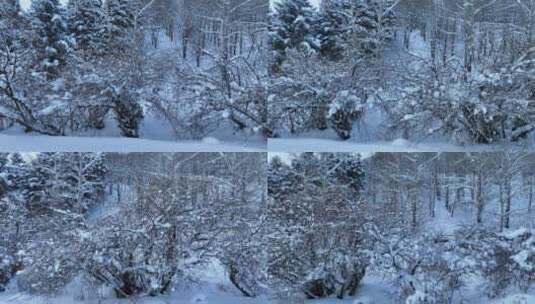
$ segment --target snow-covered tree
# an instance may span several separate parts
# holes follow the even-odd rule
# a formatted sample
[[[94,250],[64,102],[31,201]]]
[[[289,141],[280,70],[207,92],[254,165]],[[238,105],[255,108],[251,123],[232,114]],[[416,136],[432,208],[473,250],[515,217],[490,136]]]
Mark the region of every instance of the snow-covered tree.
[[[22,29],[23,23],[23,18],[21,15],[21,9],[20,4],[18,0],[5,0],[0,6],[0,18],[1,16],[0,27],[4,35],[15,32]]]
[[[318,18],[318,37],[320,45],[320,51],[323,56],[333,60],[340,60],[345,54],[347,44],[348,34],[350,27],[349,25],[351,16],[350,11],[351,4],[347,1],[343,0],[337,0],[324,2],[323,0],[321,9]]]
[[[517,229],[502,233],[498,233],[479,229],[458,237],[460,239],[458,249],[459,255],[473,262],[473,271],[480,273],[485,279],[485,288],[490,297],[496,297],[503,293],[508,288],[514,287],[518,288],[524,292],[532,286],[535,279],[533,275],[533,265],[535,245],[533,234],[533,230],[527,229]]]
[[[396,19],[393,8],[397,1],[387,0],[367,0],[365,1],[358,1],[354,8],[354,29],[352,29],[352,33],[356,38],[361,49],[366,55],[380,56],[385,43],[392,39]]]
[[[292,39],[281,34],[277,35],[275,30],[271,30],[273,53],[272,58],[277,73],[272,73],[269,102],[270,124],[279,126],[278,130],[295,133],[316,129],[323,130],[331,128],[345,141],[351,137],[354,122],[362,119],[367,108],[371,95],[375,95],[383,85],[384,68],[381,61],[385,49],[392,41],[396,19],[393,8],[395,4],[388,1],[353,1],[337,0],[323,3],[319,12],[313,11],[310,20],[311,25],[307,27],[316,44],[318,52],[302,52],[294,45],[276,45]],[[271,17],[271,24],[285,24],[286,19],[291,20],[281,13],[274,13]],[[293,1],[289,1],[289,8],[296,6]]]
[[[112,96],[113,108],[119,128],[121,129],[123,136],[128,137],[139,137],[139,129],[140,123],[143,118],[143,110],[139,103],[134,100],[132,95],[127,91],[128,89],[126,87],[119,90],[120,91],[111,92]]]
[[[269,227],[265,241],[269,244],[268,271],[272,287],[282,294],[302,293],[308,298],[320,298],[334,295],[340,298],[354,295],[367,267],[366,243],[362,236],[360,227],[364,219],[359,211],[359,191],[363,177],[357,155],[323,154],[315,155],[307,152],[298,156],[292,162],[291,168],[298,181],[291,194],[278,193],[282,181],[275,184],[276,188],[269,188],[270,200],[268,206],[267,223]],[[281,161],[275,158],[275,163],[270,163],[269,175],[278,173],[281,169]],[[269,176],[269,180],[281,180],[283,176]],[[343,166],[352,163],[356,166]],[[340,170],[347,170],[346,175]]]
[[[39,0],[33,1],[30,9],[31,23],[32,30],[35,32],[33,39],[32,44],[36,53],[36,58],[38,61],[38,71],[45,73],[47,79],[52,80],[58,77],[61,71],[67,63],[68,57],[72,51],[73,43],[72,38],[69,34],[66,12],[58,0]]]
[[[135,32],[134,32],[137,20],[137,16],[140,2],[136,0],[110,0],[105,2],[106,34],[105,33],[110,54],[114,55],[119,51],[125,51],[133,45]]]
[[[273,63],[270,68],[272,72],[277,72],[280,66],[286,59],[286,50],[294,48],[307,53],[319,47],[316,37],[315,18],[315,12],[312,6],[308,0],[285,0],[275,3],[274,11],[271,17],[271,21],[269,30],[270,42],[274,54]]]
[[[69,30],[76,40],[76,48],[82,50],[90,54],[101,53],[105,47],[105,42],[104,37],[106,28],[105,27],[105,11],[101,0],[70,0],[67,5],[68,13],[68,22]]]
[[[175,76],[178,90],[171,97],[158,94],[153,102],[159,112],[164,112],[164,116],[172,116],[171,123],[177,127],[181,127],[180,133],[195,132],[195,136],[205,136],[204,132],[213,128],[222,123],[229,123],[239,132],[267,137],[272,135],[273,131],[268,123],[267,98],[268,94],[268,76],[266,64],[266,51],[265,47],[266,33],[265,23],[267,15],[258,14],[267,7],[265,1],[237,1],[201,2],[195,21],[199,28],[194,29],[201,42],[197,43],[196,68],[185,64]],[[180,113],[186,106],[191,114],[185,119],[176,119],[181,117]],[[200,58],[208,58],[212,64],[203,64]],[[170,102],[171,98],[178,99],[180,103]]]
[[[395,4],[391,1],[375,0],[358,1],[336,0],[324,3],[318,19],[319,37],[322,55],[332,59],[339,60],[345,56],[344,52],[351,51],[349,52],[359,51],[361,56],[379,56],[385,43],[392,40],[396,19],[392,6]]]
[[[326,63],[316,55],[312,57],[304,56],[299,52],[293,50],[287,52],[288,56],[286,63],[282,68],[281,75],[277,77],[272,77],[270,87],[268,101],[270,120],[270,124],[278,126],[278,130],[293,133],[298,133],[315,129],[324,130],[330,128],[334,129],[341,138],[346,139],[350,138],[354,122],[364,115],[366,108],[367,97],[373,87],[355,86],[355,80],[347,69],[347,64],[342,62],[332,62]]]
[[[197,278],[196,270],[217,258],[228,271],[229,280],[245,295],[255,296],[259,290],[261,268],[261,246],[259,242],[260,221],[255,216],[263,210],[262,204],[265,188],[261,186],[266,180],[258,173],[266,169],[260,164],[263,160],[259,154],[252,154],[244,157],[238,154],[182,153],[176,154],[141,154],[129,171],[140,175],[127,176],[134,191],[115,214],[105,215],[98,219],[80,245],[85,253],[82,262],[84,273],[93,280],[113,288],[118,297],[128,297],[142,294],[159,295],[171,291],[175,283]],[[123,168],[111,168],[118,171]]]

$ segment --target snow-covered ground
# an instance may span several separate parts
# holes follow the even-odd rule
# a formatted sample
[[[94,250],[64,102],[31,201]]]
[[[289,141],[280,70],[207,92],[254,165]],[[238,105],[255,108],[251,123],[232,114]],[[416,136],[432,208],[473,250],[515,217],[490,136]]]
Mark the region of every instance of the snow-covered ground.
[[[373,278],[366,278],[362,284],[356,296],[352,298],[347,298],[342,300],[336,299],[324,299],[307,301],[302,299],[293,300],[283,299],[285,300],[277,299],[267,296],[263,296],[255,298],[247,298],[239,295],[237,291],[227,284],[219,282],[206,282],[201,286],[187,286],[178,288],[172,294],[158,297],[147,297],[134,299],[130,300],[109,298],[80,300],[76,293],[52,297],[34,296],[14,292],[0,293],[0,304],[64,304],[68,303],[85,304],[121,304],[126,303],[153,304],[268,304],[299,304],[303,303],[318,304],[370,304],[374,303],[387,304],[395,304],[396,302],[385,284],[380,280]]]
[[[293,138],[277,138],[268,140],[268,150],[274,152],[358,152],[362,153],[377,152],[459,152],[468,151],[472,152],[499,151],[504,151],[504,146],[495,146],[473,145],[464,146],[440,142],[426,142],[418,143],[412,142],[402,139],[397,139],[392,141],[360,142],[350,140],[346,141],[336,139],[292,137]]]
[[[212,137],[208,137],[199,141],[194,140],[172,141],[141,139],[124,138],[120,137],[56,137],[35,135],[8,135],[0,134],[0,151],[5,152],[27,151],[38,152],[259,152],[264,150],[265,146],[260,142],[224,142]]]
[[[309,1],[313,6],[318,7],[319,7],[321,0],[311,0]],[[270,4],[273,5],[275,3],[279,2],[279,0],[270,0]],[[29,1],[27,0],[22,0],[25,1]]]
[[[391,293],[387,284],[376,278],[366,277],[360,287],[356,297],[341,300],[334,298],[315,300],[285,300],[271,298],[266,296],[255,298],[247,298],[239,295],[227,285],[210,283],[200,286],[192,286],[180,288],[169,295],[157,297],[147,297],[132,299],[117,299],[109,298],[80,300],[77,296],[69,295],[64,295],[53,297],[35,296],[12,292],[0,293],[0,304],[106,304],[124,304],[128,303],[145,304],[394,304],[399,303]],[[535,296],[527,294],[518,294],[506,296],[502,298],[490,299],[482,295],[475,290],[467,290],[461,297],[463,302],[458,303],[489,304],[535,304]]]
[[[176,139],[167,123],[156,117],[148,115],[143,121],[140,128],[140,138],[123,138],[119,129],[111,119],[107,121],[105,130],[94,130],[61,136],[54,137],[32,133],[24,133],[20,127],[14,126],[0,132],[0,151],[5,152],[125,152],[258,152],[266,150],[266,141],[259,135],[248,135],[234,134],[232,129],[228,126],[223,126],[214,133],[200,140]]]
[[[296,135],[286,134],[281,134],[281,138],[272,138],[268,139],[268,151],[273,152],[355,152],[363,153],[384,152],[487,152],[502,151],[512,149],[525,149],[534,145],[535,139],[531,137],[525,141],[513,144],[511,143],[490,145],[476,144],[461,145],[445,138],[438,136],[431,138],[424,138],[417,140],[408,140],[396,137],[385,125],[385,116],[379,111],[370,107],[361,121],[354,124],[351,138],[344,141],[337,136],[334,130],[329,129],[325,130],[315,130]]]
[[[451,141],[446,138],[438,136],[431,138],[424,138],[417,140],[413,139],[409,140],[398,138],[386,127],[386,119],[383,113],[373,107],[369,107],[361,121],[355,123],[352,130],[352,137],[344,141],[337,136],[334,130],[329,129],[325,130],[314,130],[295,135],[286,133],[282,133],[280,138],[272,138],[268,139],[268,151],[273,152],[356,152],[363,153],[386,152],[488,152],[508,150],[512,148],[521,149],[532,147],[535,143],[533,136],[523,142],[515,143],[497,144],[493,145],[473,144],[462,145]]]
[[[142,304],[399,304],[399,300],[393,292],[393,288],[378,275],[369,274],[363,279],[355,296],[342,299],[332,298],[312,300],[298,299],[281,299],[266,295],[253,298],[244,297],[229,283],[221,266],[215,262],[204,267],[200,282],[176,287],[174,291],[169,295],[154,297],[142,297],[127,299],[118,299],[114,297],[112,291],[104,288],[90,289],[75,280],[56,296],[40,296],[16,292],[15,282],[10,283],[6,292],[0,293],[0,304],[125,304],[129,303]],[[454,303],[491,304],[535,304],[535,294],[512,294],[500,298],[490,299],[481,292],[476,283],[472,286],[466,286],[455,295]]]

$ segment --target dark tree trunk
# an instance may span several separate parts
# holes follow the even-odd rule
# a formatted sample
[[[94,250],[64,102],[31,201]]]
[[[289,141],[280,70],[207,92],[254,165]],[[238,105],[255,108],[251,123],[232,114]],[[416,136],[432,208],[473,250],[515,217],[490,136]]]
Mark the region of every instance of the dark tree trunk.
[[[239,279],[239,272],[238,268],[233,265],[232,264],[229,268],[229,279],[234,286],[241,292],[243,296],[248,297],[255,297],[256,295],[252,292],[247,290],[246,287],[242,286]]]

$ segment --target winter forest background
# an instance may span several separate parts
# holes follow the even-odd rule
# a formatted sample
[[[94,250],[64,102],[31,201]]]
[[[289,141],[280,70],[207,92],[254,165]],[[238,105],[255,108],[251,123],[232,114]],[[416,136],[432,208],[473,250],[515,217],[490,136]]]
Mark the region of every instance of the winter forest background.
[[[380,153],[364,155],[352,153],[265,154],[261,153],[40,153],[0,155],[0,303],[70,303],[75,302],[98,303],[136,302],[149,303],[335,303],[532,303],[535,298],[535,212],[534,207],[535,153]]]
[[[535,304],[535,154],[533,150],[535,118],[535,0],[30,0],[0,0],[0,152],[0,190],[0,304],[96,303],[340,304],[480,304]],[[352,151],[348,153],[309,153],[324,150]]]
[[[237,285],[233,289],[256,295],[255,281],[251,281],[259,272],[254,262],[261,257],[260,229],[267,200],[266,187],[266,155],[262,153],[141,153],[121,154],[83,153],[54,153],[22,154],[0,154],[0,303],[39,301],[28,297],[17,298],[11,291],[16,291],[35,296],[60,297],[67,292],[66,303],[85,300],[96,302],[108,297],[112,303],[126,297],[134,300],[140,296],[162,296],[182,286],[190,286],[206,276],[206,268],[217,262],[218,269],[227,272],[226,280]],[[62,299],[44,300],[56,303]]]
[[[381,142],[385,145],[394,140],[397,145],[412,142],[428,142],[470,145],[477,144],[519,143],[531,145],[535,125],[533,116],[535,39],[535,2],[531,0],[450,0],[446,1],[416,0],[365,0],[361,1],[339,0],[321,0],[318,8],[306,0],[278,0],[274,5],[270,18],[271,53],[269,66],[272,89],[268,100],[269,114],[277,136],[285,138],[273,140],[277,148],[291,147],[304,143],[303,138],[310,139],[307,149],[324,140],[340,138],[354,142]]]
[[[265,146],[265,139],[270,133],[267,124],[266,92],[265,81],[267,76],[266,61],[267,38],[265,25],[269,6],[267,0],[208,1],[140,0],[73,0],[61,2],[57,0],[35,0],[21,8],[18,0],[4,0],[0,5],[0,129],[5,129],[5,133],[19,135],[19,140],[26,140],[19,134],[30,133],[55,136],[116,136],[170,140],[196,140],[208,137],[255,147]]]
[[[202,1],[174,0],[69,0],[62,4],[57,0],[37,0],[21,9],[17,0],[5,0],[0,8],[2,33],[0,96],[1,136],[12,135],[19,141],[27,140],[25,133],[52,135],[107,137],[139,137],[170,141],[202,140],[206,143],[230,142],[243,147],[265,148],[267,138],[276,152],[319,143],[345,140],[345,144],[374,143],[379,147],[416,145],[420,143],[484,148],[510,144],[532,146],[535,125],[533,115],[534,88],[535,4],[534,0],[410,0],[326,0],[311,2],[307,0],[232,0]]]

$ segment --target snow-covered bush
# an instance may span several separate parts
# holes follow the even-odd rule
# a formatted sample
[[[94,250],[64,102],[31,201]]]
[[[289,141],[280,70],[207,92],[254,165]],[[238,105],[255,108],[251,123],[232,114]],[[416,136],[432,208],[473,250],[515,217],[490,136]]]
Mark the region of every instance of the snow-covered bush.
[[[98,1],[88,1],[78,5],[69,5],[69,13],[84,15],[88,20],[70,20],[73,24],[68,23],[68,14],[64,7],[56,0],[40,0],[33,2],[29,14],[19,11],[18,29],[2,30],[1,39],[0,61],[3,65],[0,69],[0,94],[1,116],[23,126],[28,133],[33,131],[49,135],[64,135],[68,132],[92,128],[103,129],[106,115],[110,109],[114,109],[120,126],[126,136],[136,136],[140,115],[140,107],[138,102],[125,97],[124,89],[115,96],[108,96],[109,88],[121,86],[121,82],[136,84],[130,79],[126,79],[132,68],[125,59],[116,60],[101,53],[100,58],[88,57],[84,50],[75,51],[73,34],[82,42],[91,42],[91,45],[84,45],[85,48],[103,48],[93,41],[101,36],[102,24],[97,15],[104,14]],[[83,21],[93,22],[93,25],[82,25]],[[28,45],[34,46],[29,51]]]
[[[307,276],[302,288],[308,298],[321,298],[333,295],[341,299],[346,296],[354,296],[360,283],[366,272],[367,262],[366,255],[362,252],[358,256],[353,256],[341,249],[331,251],[326,258],[318,266],[313,268]],[[318,255],[322,256],[327,253],[321,251]]]
[[[361,98],[351,94],[351,93],[345,90],[337,93],[335,98],[331,104],[327,116],[331,127],[335,130],[339,137],[345,140],[350,138],[354,121],[358,120],[364,113],[364,103]]]
[[[166,242],[170,242],[171,227],[149,227],[150,232],[139,227],[129,226],[125,223],[117,223],[118,219],[108,219],[113,222],[101,223],[103,228],[93,232],[89,238],[84,239],[83,247],[87,250],[88,254],[82,262],[85,273],[98,283],[106,285],[114,289],[116,296],[120,298],[143,294],[156,295],[169,291],[174,278],[178,261],[174,259],[175,250],[171,244]],[[151,239],[149,233],[157,235],[158,239]],[[126,219],[131,217],[121,213]]]
[[[323,130],[331,128],[344,140],[350,139],[354,122],[363,116],[368,96],[372,94],[379,85],[378,63],[382,57],[385,45],[391,41],[395,16],[391,8],[392,2],[371,0],[355,2],[342,0],[324,2],[318,12],[310,12],[308,1],[284,1],[276,5],[275,13],[271,17],[271,29],[272,65],[268,103],[271,127],[275,128],[275,134],[281,132],[300,133],[312,130]]]
[[[10,193],[4,200],[0,200],[0,226],[3,230],[0,234],[0,247],[6,248],[17,264],[17,284],[21,290],[34,293],[53,293],[58,291],[74,278],[80,270],[79,262],[82,252],[77,249],[79,232],[85,229],[84,223],[88,210],[92,208],[96,202],[102,199],[104,193],[103,176],[106,171],[101,154],[67,153],[39,153],[29,162],[25,162],[19,154],[11,154],[9,158],[10,162],[5,170],[10,186]]]
[[[286,63],[281,67],[282,74],[271,79],[268,102],[270,119],[270,125],[277,126],[278,130],[294,133],[300,133],[311,130],[324,130],[330,127],[335,130],[342,139],[347,139],[351,137],[351,130],[354,122],[364,115],[367,91],[372,88],[355,87],[355,81],[349,73],[345,72],[344,64],[337,62],[330,62],[322,60],[318,55],[306,56],[299,52],[288,50]]]
[[[263,291],[262,284],[265,280],[263,266],[265,262],[265,249],[260,243],[256,243],[252,240],[244,238],[240,245],[234,247],[242,250],[238,251],[224,250],[224,253],[220,259],[221,263],[227,268],[228,276],[231,283],[246,297],[256,297]]]
[[[99,282],[114,289],[117,297],[128,297],[138,295],[150,295],[154,296],[169,292],[177,279],[186,280],[194,278],[198,275],[192,272],[194,267],[207,263],[213,258],[221,258],[224,264],[236,266],[237,286],[252,287],[251,292],[255,291],[253,286],[247,285],[239,276],[248,272],[246,263],[255,257],[252,250],[249,257],[246,250],[256,248],[243,243],[237,244],[229,244],[222,240],[235,240],[236,233],[246,233],[248,229],[233,225],[235,221],[244,221],[244,225],[250,222],[240,216],[230,223],[223,221],[230,216],[240,215],[231,208],[238,201],[231,193],[239,194],[242,199],[246,198],[245,192],[231,191],[230,187],[238,187],[244,191],[248,191],[244,184],[220,181],[236,172],[229,172],[224,160],[211,158],[213,167],[206,169],[214,175],[196,175],[196,161],[180,162],[181,157],[191,160],[187,155],[162,155],[155,156],[168,162],[161,174],[139,177],[133,187],[135,194],[133,200],[121,207],[119,211],[99,221],[90,234],[85,237],[82,245],[87,253],[82,264],[85,272]],[[226,255],[232,252],[229,247],[245,249],[239,254],[244,254],[243,261],[239,257]],[[241,165],[252,164],[241,159]],[[225,246],[216,246],[218,240]],[[246,179],[253,181],[253,177],[249,175]],[[210,158],[210,154],[198,156]],[[230,161],[231,166],[238,162]],[[257,162],[256,155],[251,155]]]
[[[181,132],[192,132],[195,137],[202,136],[221,125],[221,122],[227,121],[239,131],[266,136],[270,136],[272,131],[268,124],[267,99],[268,94],[267,79],[267,73],[257,57],[263,56],[263,52],[251,49],[252,55],[250,57],[240,56],[229,58],[223,53],[214,57],[215,65],[208,68],[189,67],[185,66],[180,69],[177,76],[180,89],[163,98],[169,101],[156,100],[156,108],[165,115],[172,118],[169,114],[181,112],[185,108],[190,109],[188,116],[181,121],[174,119],[169,120],[175,128],[180,127]],[[174,105],[168,100],[173,98],[178,99],[179,103]]]
[[[75,251],[73,244],[77,241],[76,237],[75,226],[71,224],[68,225],[73,228],[73,233],[66,233],[63,231],[54,231],[47,230],[43,233],[35,233],[33,241],[25,246],[25,254],[22,260],[22,265],[23,269],[17,273],[17,285],[20,290],[32,293],[54,294],[75,278],[80,269],[80,262],[79,252]],[[35,223],[36,229],[44,228],[44,223],[38,226]]]
[[[402,231],[394,230],[381,232],[376,226],[370,225],[368,231],[375,244],[371,262],[371,268],[384,274],[392,279],[398,289],[397,294],[407,303],[421,304],[426,303],[449,303],[452,299],[455,292],[464,285],[463,276],[466,270],[462,264],[462,257],[455,253],[455,242],[440,235],[427,235],[412,237]]]
[[[203,138],[208,134],[217,128],[218,125],[224,120],[225,112],[219,113],[215,113],[208,110],[207,102],[199,92],[200,88],[187,82],[183,83],[178,80],[170,85],[166,85],[162,88],[156,90],[152,96],[148,99],[151,111],[155,113],[158,118],[165,119],[170,125],[173,131],[174,135],[177,139],[190,138]]]
[[[257,134],[265,136],[269,136],[272,132],[267,123],[267,79],[266,72],[258,61],[259,54],[254,54],[253,58],[237,56],[230,60],[217,57],[213,59],[217,61],[216,67],[192,67],[182,63],[176,74],[169,77],[171,81],[164,85],[155,84],[154,94],[148,99],[152,110],[169,122],[177,138],[202,138],[220,127],[223,123],[227,123],[237,131],[247,134]],[[260,65],[260,67],[251,69],[252,65]]]
[[[52,80],[48,79],[47,73],[33,70],[33,61],[37,59],[37,55],[24,49],[27,37],[23,33],[13,38],[18,43],[13,45],[1,44],[0,57],[2,64],[0,71],[0,92],[1,116],[23,126],[27,132],[35,132],[51,135],[64,135],[69,132],[90,129],[103,129],[107,113],[113,110],[118,124],[125,136],[137,136],[139,123],[142,118],[142,113],[139,101],[143,95],[132,88],[140,84],[132,79],[133,65],[128,62],[113,61],[111,57],[100,60],[83,60],[71,54],[62,65],[60,76]],[[0,35],[0,39],[8,39]]]
[[[296,134],[313,129],[318,129],[323,130],[327,128],[326,117],[328,100],[320,88],[310,84],[305,80],[286,76],[272,79],[272,83],[269,90],[270,94],[268,100],[270,123],[271,126],[278,126],[277,130],[291,132],[289,133]]]
[[[12,277],[22,268],[21,260],[16,256],[9,254],[7,249],[1,246],[0,247],[0,292],[4,291],[6,286],[9,282]]]
[[[237,223],[229,228],[232,232],[220,236],[219,239],[220,248],[217,255],[220,262],[226,269],[229,281],[246,297],[255,297],[265,292],[266,275],[265,270],[265,266],[267,258],[267,251],[264,243],[265,229],[263,225],[265,220],[265,202],[263,201],[254,203],[254,195],[246,205],[229,206],[238,218],[233,221]],[[249,203],[260,204],[258,209],[255,208]]]
[[[348,250],[341,244],[331,244],[329,248],[321,249],[310,247],[316,244],[326,241],[319,236],[334,239],[333,231],[325,233],[325,231],[316,235],[309,234],[298,237],[294,231],[286,240],[278,239],[284,243],[274,242],[271,246],[268,272],[271,279],[271,285],[282,294],[302,294],[310,299],[335,296],[341,299],[347,296],[354,296],[358,287],[366,272],[367,262],[367,256],[363,249],[363,244],[359,244],[355,241],[354,247]]]
[[[521,69],[513,66],[495,71],[486,71],[468,74],[464,74],[452,66],[444,66],[422,65],[416,64],[409,74],[408,81],[401,91],[399,100],[393,102],[391,111],[392,127],[396,129],[403,128],[406,136],[427,136],[437,133],[450,137],[457,141],[472,143],[489,144],[499,142],[515,142],[526,137],[535,127],[535,118],[533,114],[533,97],[531,92],[534,79]]]
[[[535,231],[533,230],[521,229],[514,232],[502,234],[510,244],[510,246],[513,250],[511,258],[513,262],[511,266],[512,270],[513,281],[517,284],[520,289],[525,292],[535,283]]]
[[[10,165],[7,165],[7,161],[11,158],[8,153],[0,153],[0,292],[4,291],[6,286],[16,273],[22,269],[22,252],[19,251],[23,239],[19,232],[21,226],[24,220],[24,209],[16,198],[10,185],[11,179]]]
[[[132,95],[125,88],[121,88],[119,91],[114,93],[112,99],[113,105],[113,109],[118,125],[122,132],[122,135],[126,137],[139,137],[139,129],[140,123],[143,118],[143,111],[141,106],[134,100]]]
[[[146,193],[138,193],[139,199],[136,204],[147,211],[141,213],[128,207],[122,208],[120,212],[101,220],[89,236],[84,237],[82,246],[87,254],[82,262],[83,268],[88,275],[97,281],[114,289],[117,297],[127,297],[146,294],[157,295],[170,291],[175,278],[180,272],[185,271],[188,265],[196,263],[199,257],[190,254],[193,238],[198,237],[188,221],[184,220],[184,216],[190,212],[185,206],[181,206],[181,198],[170,187],[165,194],[156,187],[152,190],[146,189]]]
[[[197,272],[207,264],[218,260],[225,269],[230,280],[244,295],[255,296],[263,291],[266,250],[262,243],[263,216],[266,184],[263,154],[219,153],[131,154],[127,157],[117,154],[83,153],[34,153],[25,161],[20,154],[0,154],[0,176],[5,176],[10,190],[0,200],[0,284],[4,285],[15,273],[20,291],[50,295],[78,288],[112,288],[116,296],[157,295],[170,291],[178,279],[182,282],[195,280],[203,276]],[[110,187],[111,194],[105,191],[105,181],[118,184],[129,189],[125,197]],[[89,295],[81,293],[84,298]]]
[[[460,247],[463,254],[467,254],[473,263],[474,271],[480,272],[487,282],[487,292],[492,298],[501,295],[508,287],[516,287],[525,293],[535,282],[535,235],[533,231],[528,229],[521,229],[497,234],[491,232],[477,231],[468,237],[463,239]]]

